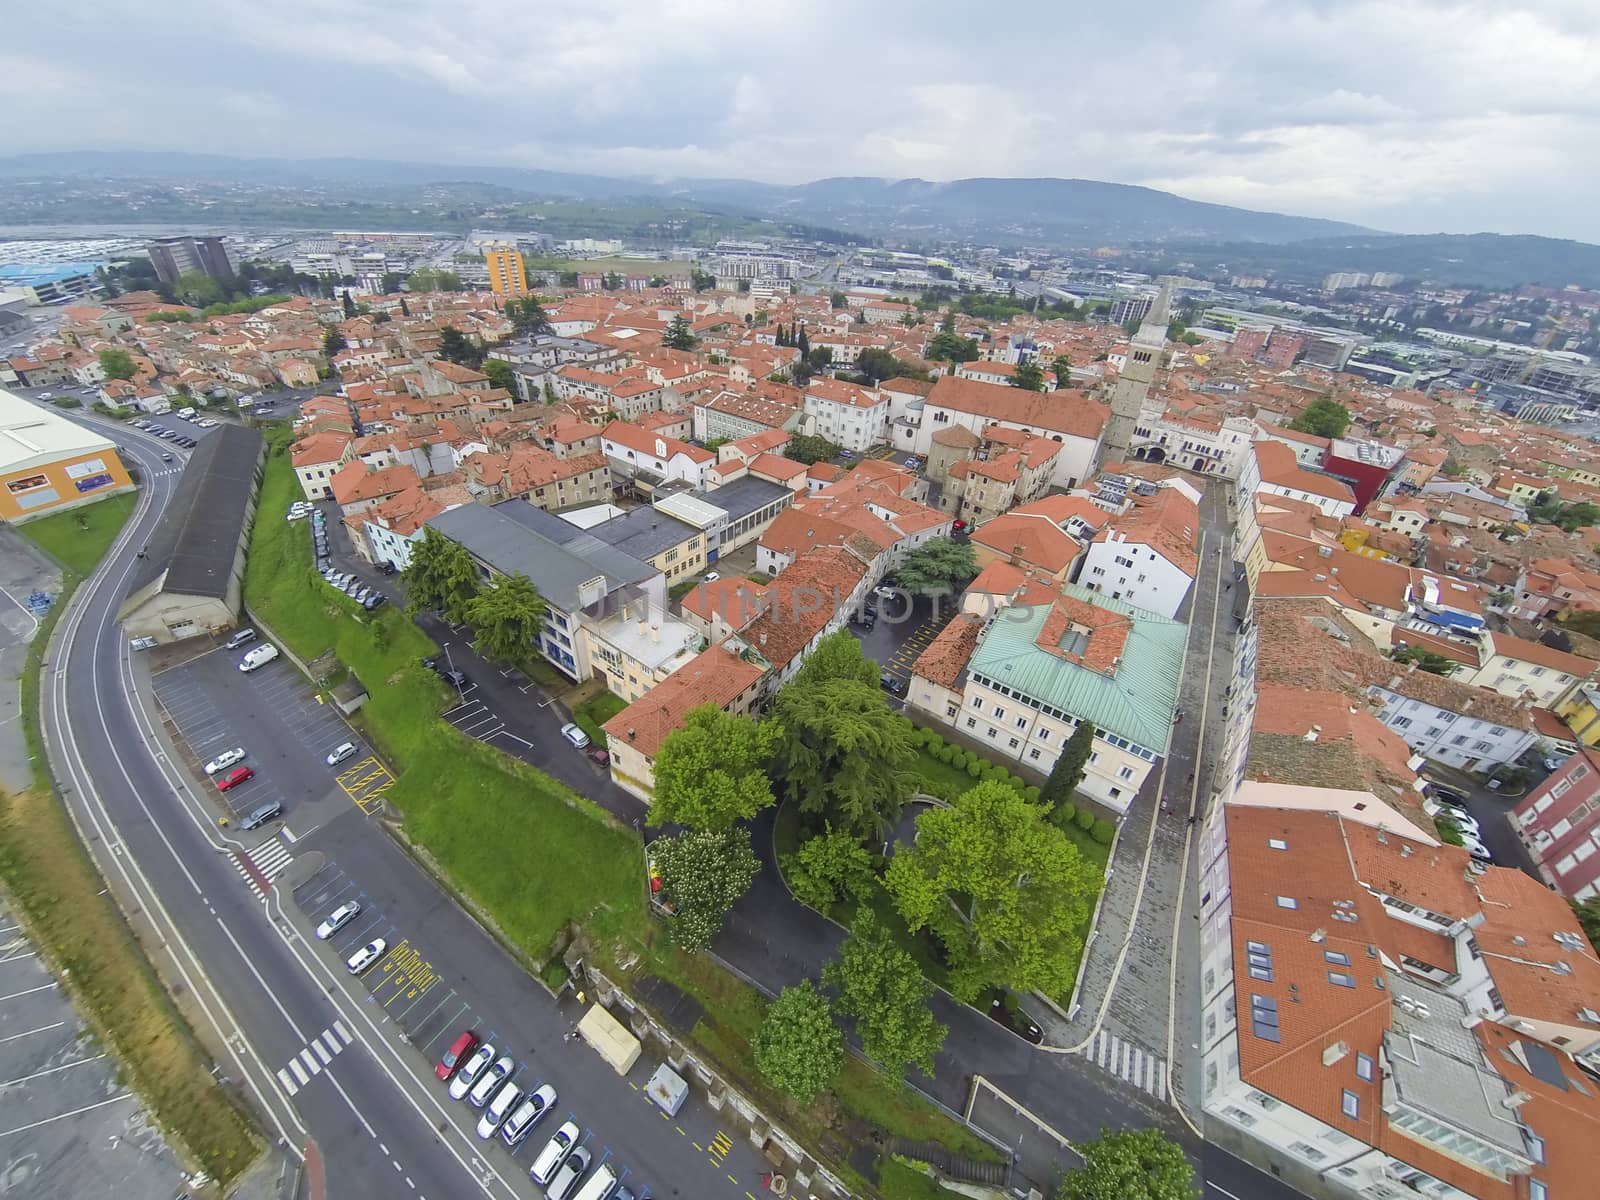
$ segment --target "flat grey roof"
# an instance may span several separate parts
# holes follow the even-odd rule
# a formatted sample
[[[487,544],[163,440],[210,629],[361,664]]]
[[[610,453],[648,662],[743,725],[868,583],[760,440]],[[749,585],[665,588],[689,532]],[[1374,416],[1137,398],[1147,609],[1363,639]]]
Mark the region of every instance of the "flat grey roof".
[[[254,429],[222,423],[193,449],[164,515],[149,543],[139,569],[132,575],[126,595],[137,593],[165,573],[161,588],[163,593],[225,598],[236,551],[245,532],[244,525],[261,454],[262,438]]]
[[[493,506],[466,504],[436,515],[427,524],[464,546],[469,552],[503,574],[523,573],[553,605],[569,613],[580,607],[580,585],[602,575],[611,590],[659,575],[657,568],[612,547],[554,517],[548,518],[575,535],[563,542],[533,527],[540,522],[525,510],[540,511],[522,501],[509,501]]]
[[[787,488],[769,481],[746,475],[711,491],[696,491],[689,493],[697,499],[727,511],[731,519],[736,520],[755,512],[793,493]]]
[[[640,506],[620,516],[591,527],[585,532],[612,547],[642,560],[646,560],[699,534],[699,529],[648,506]]]

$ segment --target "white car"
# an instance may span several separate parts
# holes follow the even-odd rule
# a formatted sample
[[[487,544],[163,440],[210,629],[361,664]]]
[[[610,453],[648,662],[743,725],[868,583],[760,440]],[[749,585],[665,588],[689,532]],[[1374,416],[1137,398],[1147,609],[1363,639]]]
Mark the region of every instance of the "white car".
[[[353,954],[347,961],[347,970],[352,974],[361,974],[379,960],[388,948],[385,939],[379,938],[364,946]]]
[[[1481,841],[1470,833],[1463,831],[1462,835],[1463,845],[1471,857],[1480,861],[1493,862],[1492,854]]]
[[[352,742],[344,742],[324,757],[326,765],[333,766],[357,754],[357,746]]]
[[[341,929],[357,916],[362,910],[359,902],[349,901],[335,909],[316,929],[316,937],[320,940],[326,940]]]
[[[581,750],[587,748],[590,743],[590,738],[581,728],[574,723],[569,723],[562,726],[560,734],[576,748]]]
[[[522,1099],[523,1093],[515,1082],[505,1081],[486,1106],[476,1128],[477,1136],[485,1140],[492,1138],[501,1127],[509,1113]]]
[[[462,1100],[482,1075],[487,1071],[495,1056],[496,1050],[492,1044],[482,1043],[460,1068],[450,1083],[448,1091],[450,1098],[454,1100]]]
[[[204,765],[204,772],[208,775],[214,775],[243,760],[246,756],[246,750],[240,746],[224,751]]]
[[[516,1062],[508,1055],[502,1055],[483,1076],[470,1089],[467,1096],[468,1103],[476,1108],[483,1108],[504,1082],[515,1072]]]
[[[721,578],[719,572],[712,570],[705,573],[703,577],[703,582],[712,582],[717,581]]]

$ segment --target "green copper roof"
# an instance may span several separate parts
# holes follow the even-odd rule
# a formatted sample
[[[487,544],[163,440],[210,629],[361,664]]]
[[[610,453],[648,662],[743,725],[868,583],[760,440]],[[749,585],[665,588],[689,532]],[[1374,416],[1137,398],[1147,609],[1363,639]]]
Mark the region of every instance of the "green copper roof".
[[[1063,660],[1035,644],[1050,609],[1046,606],[1019,606],[999,611],[984,632],[968,666],[969,675],[981,676],[995,684],[1006,686],[1042,705],[1093,722],[1099,729],[1114,733],[1162,756],[1167,752],[1182,671],[1188,627],[1183,623],[1075,585],[1066,585],[1062,593],[1111,612],[1125,615],[1133,620],[1114,674],[1107,674]]]

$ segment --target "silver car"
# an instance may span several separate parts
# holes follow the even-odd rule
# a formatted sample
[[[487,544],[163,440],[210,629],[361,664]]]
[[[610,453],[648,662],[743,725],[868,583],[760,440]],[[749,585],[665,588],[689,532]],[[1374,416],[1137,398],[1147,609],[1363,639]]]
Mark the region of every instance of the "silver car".
[[[516,1083],[509,1080],[503,1083],[486,1106],[479,1120],[476,1131],[479,1138],[486,1140],[492,1138],[499,1129],[509,1114],[522,1098],[523,1093]]]
[[[513,1148],[521,1143],[538,1122],[552,1109],[556,1099],[556,1092],[553,1086],[544,1084],[523,1098],[508,1115],[501,1131],[502,1138],[506,1145]]]
[[[354,900],[337,907],[316,929],[316,937],[320,940],[326,940],[345,926],[362,911],[360,904]]]
[[[564,1200],[572,1192],[591,1163],[591,1152],[585,1147],[580,1145],[575,1147],[557,1169],[546,1187],[546,1200]]]
[[[494,1061],[495,1047],[491,1044],[483,1042],[460,1068],[450,1083],[448,1091],[451,1099],[461,1101]]]
[[[495,1061],[493,1065],[472,1087],[467,1096],[468,1103],[477,1108],[483,1108],[499,1088],[502,1083],[508,1079],[515,1070],[516,1063],[509,1055],[504,1055]]]

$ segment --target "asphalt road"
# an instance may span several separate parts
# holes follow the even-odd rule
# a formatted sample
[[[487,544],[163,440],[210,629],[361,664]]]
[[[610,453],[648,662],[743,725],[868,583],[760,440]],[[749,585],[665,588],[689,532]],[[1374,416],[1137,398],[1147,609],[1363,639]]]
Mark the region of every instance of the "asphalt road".
[[[136,553],[161,515],[177,477],[157,472],[161,442],[122,426],[129,457],[151,474],[129,527],[64,622],[49,665],[45,724],[58,774],[104,872],[125,903],[154,928],[157,964],[175,984],[198,1026],[220,1031],[215,1049],[222,1071],[292,1153],[314,1136],[341,1195],[533,1196],[523,1162],[477,1140],[471,1128],[477,1112],[447,1101],[420,1049],[411,1045],[364,978],[350,978],[335,947],[310,937],[310,919],[280,887],[261,904],[258,867],[269,854],[284,884],[329,865],[354,881],[393,934],[424,952],[431,971],[498,1032],[531,1073],[557,1081],[561,1110],[577,1114],[600,1156],[608,1151],[655,1195],[741,1196],[756,1183],[761,1163],[742,1139],[718,1139],[713,1116],[699,1098],[674,1122],[666,1122],[592,1053],[557,1037],[578,1013],[564,1012],[435,887],[352,802],[294,842],[256,832],[239,838],[217,824],[216,797],[184,763],[194,761],[157,727],[152,682],[127,649],[113,617]],[[258,701],[245,677],[211,679],[203,669],[193,682],[208,683],[228,722],[248,723]],[[635,1071],[637,1084],[653,1065],[647,1058]],[[241,864],[239,850],[251,850],[251,867]]]

